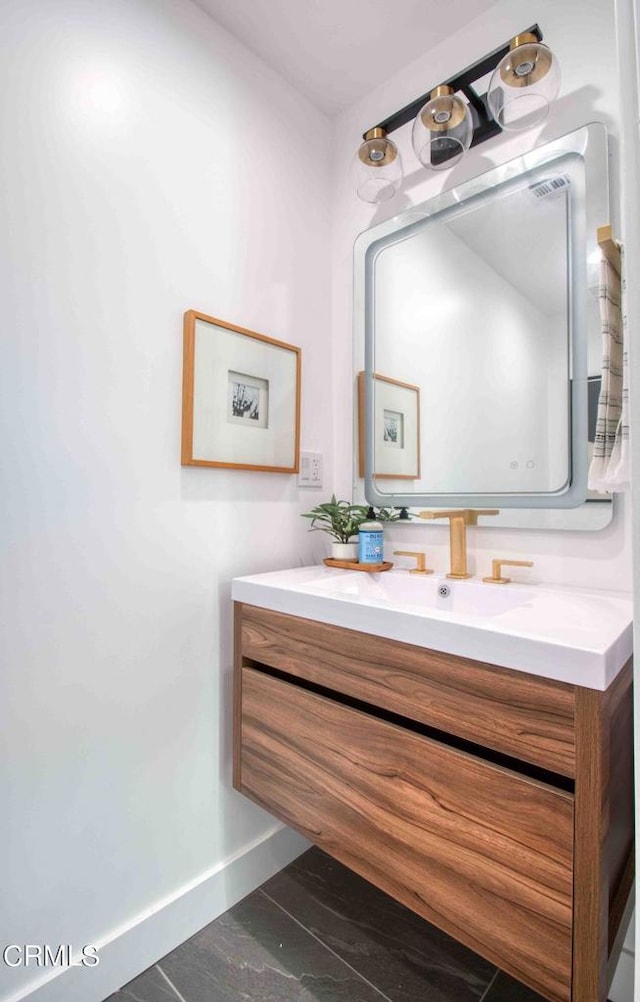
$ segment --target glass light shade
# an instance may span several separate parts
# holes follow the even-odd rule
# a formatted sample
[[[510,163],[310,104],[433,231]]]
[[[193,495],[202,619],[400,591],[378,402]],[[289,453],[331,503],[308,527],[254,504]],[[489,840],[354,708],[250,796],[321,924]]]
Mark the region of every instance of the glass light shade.
[[[403,178],[402,160],[396,145],[389,139],[380,127],[369,131],[354,157],[353,166],[358,197],[364,201],[375,203],[385,201],[394,196],[398,190]]]
[[[417,115],[413,125],[412,136],[413,147],[417,157],[424,166],[434,170],[448,169],[458,162],[464,155],[470,146],[473,135],[473,123],[468,105],[447,86],[440,86],[431,93],[430,99]]]
[[[547,46],[537,41],[534,35],[528,33],[513,40],[511,50],[503,58],[493,72],[487,93],[487,101],[490,112],[502,129],[516,131],[528,128],[542,121],[547,115],[550,105],[558,94],[560,85],[560,71],[558,61]]]

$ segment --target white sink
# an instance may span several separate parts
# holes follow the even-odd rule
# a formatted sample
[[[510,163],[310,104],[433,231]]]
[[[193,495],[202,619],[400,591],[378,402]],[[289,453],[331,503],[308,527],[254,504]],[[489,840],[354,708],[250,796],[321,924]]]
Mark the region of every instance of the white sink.
[[[435,575],[421,577],[398,569],[375,574],[337,569],[319,565],[238,578],[232,583],[232,598],[241,602],[514,669],[599,690],[606,689],[632,653],[632,602],[629,594],[582,589],[513,584],[492,586],[477,579],[456,581]]]
[[[331,575],[300,584],[300,589],[317,594],[387,607],[391,606],[409,609],[418,614],[429,611],[486,617],[497,615],[531,600],[532,594],[526,587],[516,586],[509,588],[502,586],[487,587],[486,584],[471,580],[454,582],[441,577],[413,575],[407,572],[399,571],[374,574],[355,572]]]

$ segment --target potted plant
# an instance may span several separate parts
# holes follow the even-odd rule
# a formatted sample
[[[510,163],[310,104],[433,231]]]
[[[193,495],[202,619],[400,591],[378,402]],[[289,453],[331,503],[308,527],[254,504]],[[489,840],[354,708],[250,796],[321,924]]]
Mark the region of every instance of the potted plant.
[[[332,559],[351,560],[357,560],[358,554],[358,546],[357,541],[352,541],[357,535],[359,526],[368,518],[368,506],[353,504],[345,500],[337,500],[333,494],[331,500],[318,505],[309,512],[302,513],[302,517],[311,519],[311,525],[309,531],[323,531],[332,537],[331,552]]]

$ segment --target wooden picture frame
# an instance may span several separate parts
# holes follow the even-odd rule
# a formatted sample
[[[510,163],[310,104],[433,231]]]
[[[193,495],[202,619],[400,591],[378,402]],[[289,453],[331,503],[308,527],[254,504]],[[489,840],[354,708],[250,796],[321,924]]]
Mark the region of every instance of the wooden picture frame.
[[[420,479],[420,388],[376,373],[374,377],[375,479]],[[367,374],[363,371],[358,374],[358,426],[359,448],[359,477],[365,477],[365,378]]]
[[[301,348],[189,309],[184,315],[181,465],[241,469],[292,474],[299,471]]]

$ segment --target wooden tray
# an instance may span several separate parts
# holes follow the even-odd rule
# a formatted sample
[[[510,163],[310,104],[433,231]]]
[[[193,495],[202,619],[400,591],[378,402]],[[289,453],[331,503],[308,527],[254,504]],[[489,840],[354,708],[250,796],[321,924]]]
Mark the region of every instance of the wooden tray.
[[[384,561],[380,563],[372,564],[362,564],[356,561],[342,560],[330,558],[324,558],[323,563],[328,566],[371,573],[375,573],[390,570],[393,566],[393,562]]]

